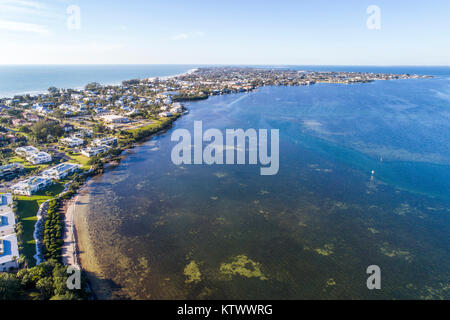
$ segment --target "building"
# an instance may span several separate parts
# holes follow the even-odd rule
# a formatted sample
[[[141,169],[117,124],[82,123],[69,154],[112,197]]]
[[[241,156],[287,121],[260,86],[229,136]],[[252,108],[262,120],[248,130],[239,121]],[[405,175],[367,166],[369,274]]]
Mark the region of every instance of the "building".
[[[17,241],[17,237],[15,233],[15,219],[13,211],[13,203],[12,194],[1,194],[0,197],[0,272],[4,272],[8,271],[12,269],[18,268],[17,258],[19,258],[19,254]]]
[[[26,157],[31,154],[39,152],[40,151],[36,148],[32,146],[27,146],[25,147],[20,147],[15,150],[15,153],[22,157]]]
[[[28,157],[26,159],[33,164],[38,165],[36,164],[41,164],[51,162],[52,160],[52,156],[49,154],[45,152],[37,152],[39,153],[32,154]]]
[[[76,137],[68,137],[70,138],[65,138],[61,139],[61,143],[66,146],[71,147],[71,148],[74,147],[80,146],[84,144],[84,140],[80,138]]]
[[[89,147],[82,150],[81,153],[83,155],[89,158],[93,157],[99,154],[106,152],[110,149],[108,146],[104,145],[100,146],[94,147]]]
[[[118,115],[106,115],[101,117],[102,120],[107,123],[116,123],[114,124],[123,123],[128,123],[131,121],[126,117],[125,117]]]
[[[29,196],[45,188],[53,183],[52,180],[41,176],[35,176],[19,182],[11,187],[11,190],[12,188],[14,194]]]
[[[15,153],[24,158],[28,161],[34,164],[40,164],[50,162],[52,161],[52,156],[49,154],[45,152],[40,151],[36,148],[32,146],[28,146],[24,147],[20,147],[15,150]]]
[[[15,232],[14,228],[15,226],[15,219],[12,207],[13,207],[13,203],[12,194],[2,194],[0,197],[0,237],[16,233]]]
[[[62,163],[58,165],[43,172],[42,175],[45,178],[49,179],[60,180],[78,171],[80,166],[77,164],[66,163]]]
[[[0,237],[0,272],[6,272],[12,269],[18,269],[18,264],[17,260],[19,257],[19,253],[16,234],[12,234],[4,237]]]
[[[117,138],[113,137],[109,137],[107,138],[97,139],[93,141],[93,145],[98,146],[115,146],[117,143]]]
[[[24,167],[22,164],[18,163],[14,163],[3,166],[0,166],[0,179],[9,180],[11,180],[18,176],[24,171]]]
[[[172,113],[168,112],[160,112],[158,116],[162,118],[164,117],[169,118],[167,117],[172,117]]]

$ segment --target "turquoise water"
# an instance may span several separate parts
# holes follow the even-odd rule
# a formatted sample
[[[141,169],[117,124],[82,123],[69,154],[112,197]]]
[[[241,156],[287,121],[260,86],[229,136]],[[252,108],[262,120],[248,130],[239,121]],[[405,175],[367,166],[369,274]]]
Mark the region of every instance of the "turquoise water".
[[[54,86],[58,88],[81,88],[91,82],[98,82],[104,85],[115,84],[119,84],[124,80],[153,77],[162,77],[175,75],[187,72],[196,67],[188,65],[71,65],[0,65],[0,97],[13,97],[11,96],[27,93],[33,94],[40,93],[46,93],[48,88]]]
[[[322,84],[309,87],[264,87],[253,93],[219,96],[188,105],[190,113],[177,121],[171,130],[130,151],[122,163],[92,181],[89,221],[89,230],[103,275],[115,290],[113,298],[159,299],[450,299],[449,295],[450,167],[450,90],[447,69],[436,71],[437,78],[426,80],[407,80],[351,85]],[[280,129],[280,170],[278,175],[261,177],[258,166],[174,166],[169,156],[174,145],[169,139],[174,129],[193,129],[193,122],[203,120],[204,129],[251,128]],[[366,286],[366,268],[374,263],[382,269],[382,291],[369,291]]]

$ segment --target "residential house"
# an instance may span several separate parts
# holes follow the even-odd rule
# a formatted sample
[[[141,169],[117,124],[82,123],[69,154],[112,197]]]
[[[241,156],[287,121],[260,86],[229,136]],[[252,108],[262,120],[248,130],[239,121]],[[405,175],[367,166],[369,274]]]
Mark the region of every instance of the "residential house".
[[[128,123],[131,121],[126,117],[125,117],[118,115],[105,115],[100,118],[105,122],[110,123]]]
[[[71,148],[83,145],[85,141],[83,139],[73,136],[74,137],[70,137],[61,139],[61,143],[66,146],[71,147]]]
[[[45,178],[56,180],[60,180],[78,171],[80,166],[77,164],[66,163],[62,163],[58,165],[43,172],[42,175]]]
[[[93,145],[98,146],[102,146],[104,145],[109,146],[113,146],[117,145],[117,138],[113,137],[106,137],[108,138],[97,139],[93,141]]]
[[[0,166],[0,179],[10,180],[13,179],[18,176],[24,171],[24,167],[22,164],[18,163],[14,163],[3,166]]]
[[[29,196],[45,188],[53,183],[52,180],[41,176],[34,176],[20,182],[12,186],[11,189],[12,189],[14,194]]]
[[[52,161],[52,157],[50,154],[40,151],[42,152],[34,153],[27,157],[27,161],[31,162],[31,163],[36,165],[50,162]]]
[[[105,145],[101,145],[101,146],[94,147],[90,147],[86,148],[81,151],[81,154],[89,158],[93,157],[99,154],[107,152],[107,151],[111,148]]]

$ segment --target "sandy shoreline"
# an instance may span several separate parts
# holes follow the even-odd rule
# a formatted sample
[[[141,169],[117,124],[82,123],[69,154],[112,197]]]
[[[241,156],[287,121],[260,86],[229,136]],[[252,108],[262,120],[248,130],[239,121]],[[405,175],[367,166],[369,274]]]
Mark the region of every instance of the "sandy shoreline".
[[[77,195],[68,202],[66,206],[65,225],[65,231],[63,253],[63,264],[75,266],[82,269],[87,276],[92,290],[94,292],[96,299],[103,300],[110,299],[112,294],[112,290],[108,284],[106,279],[102,276],[102,271],[98,263],[90,237],[88,220],[90,195],[89,192],[89,181],[79,190]]]

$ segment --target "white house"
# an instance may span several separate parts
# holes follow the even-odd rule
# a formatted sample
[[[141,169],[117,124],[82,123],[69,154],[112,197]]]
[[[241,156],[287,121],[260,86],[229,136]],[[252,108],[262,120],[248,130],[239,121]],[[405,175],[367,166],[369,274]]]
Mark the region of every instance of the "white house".
[[[81,154],[89,158],[93,157],[97,155],[108,151],[109,149],[109,147],[105,145],[101,145],[103,146],[91,147],[89,147],[81,151]]]
[[[42,175],[44,178],[58,180],[62,179],[75,172],[81,167],[77,164],[66,163],[62,163],[58,165],[43,172]]]
[[[39,152],[40,151],[36,148],[32,146],[27,146],[25,147],[20,147],[16,149],[15,148],[15,153],[19,155],[20,156],[26,157],[31,154]]]
[[[80,146],[84,144],[84,140],[80,138],[76,137],[68,137],[70,138],[65,138],[61,139],[61,143],[69,147],[73,147]]]
[[[35,176],[19,182],[11,187],[11,190],[12,188],[14,194],[30,196],[34,193],[52,184],[52,180],[41,176]]]
[[[162,118],[163,117],[172,117],[172,113],[168,112],[160,112],[158,116]]]
[[[113,137],[106,137],[108,138],[97,139],[93,141],[93,145],[97,146],[101,146],[105,145],[108,146],[112,146],[117,144],[117,138]]]
[[[16,233],[15,232],[14,228],[15,226],[15,218],[13,210],[13,203],[12,194],[4,194],[0,195],[0,237]]]
[[[20,147],[15,150],[15,153],[22,157],[23,157],[28,161],[34,164],[40,164],[50,162],[52,161],[52,156],[49,154],[45,152],[40,151],[36,148],[32,146],[27,146],[25,147]]]
[[[104,122],[111,123],[129,123],[130,121],[127,117],[119,116],[121,115],[117,115],[111,114],[113,115],[106,115],[101,117],[101,118]]]
[[[49,154],[45,152],[40,152],[32,154],[26,158],[27,160],[33,164],[40,164],[47,163],[52,161],[52,156]]]
[[[18,246],[17,241],[17,237],[15,233],[15,219],[13,209],[13,201],[12,194],[1,194],[0,197],[0,272],[8,271],[12,268],[17,268],[18,264],[16,260],[19,256]]]

